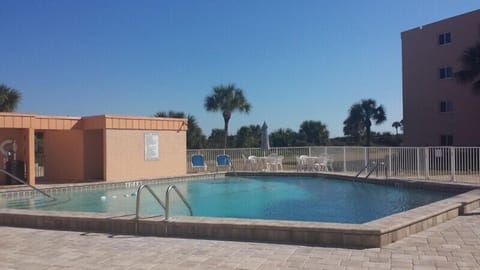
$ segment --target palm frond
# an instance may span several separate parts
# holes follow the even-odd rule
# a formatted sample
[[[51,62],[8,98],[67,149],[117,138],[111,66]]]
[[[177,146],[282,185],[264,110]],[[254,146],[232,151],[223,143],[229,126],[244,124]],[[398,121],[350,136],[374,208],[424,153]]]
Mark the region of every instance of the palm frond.
[[[20,102],[22,96],[20,92],[1,83],[0,88],[0,112],[10,112],[15,111],[17,107]]]

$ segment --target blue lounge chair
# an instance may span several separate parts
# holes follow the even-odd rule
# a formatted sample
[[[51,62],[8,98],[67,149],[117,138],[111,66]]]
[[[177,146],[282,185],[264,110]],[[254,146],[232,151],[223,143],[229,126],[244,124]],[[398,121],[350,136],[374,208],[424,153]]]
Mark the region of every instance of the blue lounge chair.
[[[193,154],[191,158],[191,163],[192,169],[197,172],[201,170],[205,171],[207,170],[207,166],[204,159],[204,156],[199,154]]]
[[[217,171],[222,168],[226,168],[226,170],[230,170],[232,165],[231,162],[230,156],[228,155],[218,155],[216,159],[217,161],[216,167],[217,165]]]

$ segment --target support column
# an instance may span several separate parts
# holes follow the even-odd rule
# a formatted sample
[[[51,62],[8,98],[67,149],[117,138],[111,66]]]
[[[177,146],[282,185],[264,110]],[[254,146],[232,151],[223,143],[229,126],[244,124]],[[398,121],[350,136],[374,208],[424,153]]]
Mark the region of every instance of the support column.
[[[25,131],[27,132],[26,137],[26,160],[26,168],[27,182],[31,185],[35,185],[35,133],[35,129],[33,128],[29,128]]]
[[[103,136],[102,134],[103,138],[103,179],[104,181],[108,181],[109,180],[108,177],[107,158],[107,130],[105,129],[102,130]]]

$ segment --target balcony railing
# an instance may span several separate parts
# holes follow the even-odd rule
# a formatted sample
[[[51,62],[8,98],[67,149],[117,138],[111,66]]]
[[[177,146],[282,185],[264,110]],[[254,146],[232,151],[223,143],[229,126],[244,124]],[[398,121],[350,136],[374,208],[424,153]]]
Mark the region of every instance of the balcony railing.
[[[368,164],[374,162],[381,162],[385,165],[379,170],[384,170],[381,175],[388,178],[403,178],[442,181],[450,181],[480,183],[480,147],[351,147],[319,146],[317,147],[292,147],[272,148],[268,150],[263,150],[259,148],[207,149],[187,150],[187,156],[188,172],[193,172],[190,161],[193,154],[203,154],[209,170],[215,171],[216,156],[222,154],[230,155],[234,167],[238,172],[245,168],[244,158],[250,156],[267,156],[271,154],[276,154],[284,156],[283,163],[283,170],[294,171],[297,167],[296,158],[301,155],[314,156],[326,155],[333,161],[331,166],[334,173],[338,173],[355,175]]]

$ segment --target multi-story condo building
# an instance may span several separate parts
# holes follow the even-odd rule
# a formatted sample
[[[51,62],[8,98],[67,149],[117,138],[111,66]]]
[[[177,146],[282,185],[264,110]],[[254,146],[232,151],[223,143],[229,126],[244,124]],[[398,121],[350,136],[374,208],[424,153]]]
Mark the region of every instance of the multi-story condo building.
[[[461,84],[454,78],[454,74],[462,68],[460,59],[466,49],[480,42],[480,9],[413,29],[401,33],[402,45],[403,100],[404,146],[435,146],[439,145],[470,146],[480,146],[480,94],[473,92],[471,83]]]

